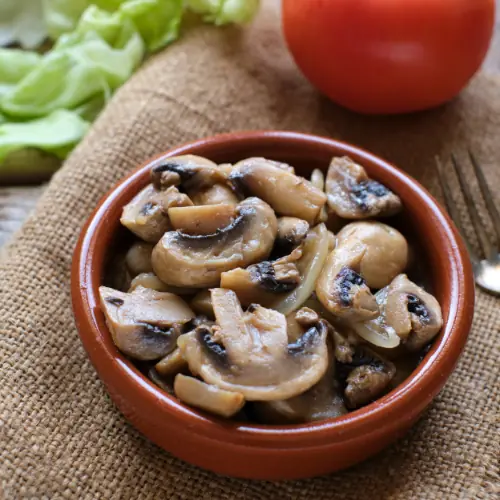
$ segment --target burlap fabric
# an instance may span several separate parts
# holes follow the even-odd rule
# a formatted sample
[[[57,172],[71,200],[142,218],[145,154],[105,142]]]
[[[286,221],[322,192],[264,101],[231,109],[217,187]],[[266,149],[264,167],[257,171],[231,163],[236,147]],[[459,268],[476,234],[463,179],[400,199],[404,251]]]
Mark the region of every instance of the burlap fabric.
[[[149,156],[182,142],[224,131],[265,128],[298,130],[328,135],[361,145],[396,163],[435,190],[434,155],[448,156],[452,150],[462,154],[468,145],[485,161],[492,185],[498,189],[500,181],[500,81],[480,76],[454,103],[437,110],[405,117],[365,118],[340,109],[317,94],[299,75],[282,44],[275,9],[267,6],[251,29],[243,30],[202,28],[189,33],[184,39],[150,60],[116,96],[84,141],[53,180],[35,212],[11,246],[0,266],[0,453],[1,486],[5,498],[168,499],[361,499],[483,499],[496,498],[499,491],[499,381],[500,301],[479,292],[475,324],[460,365],[426,415],[404,439],[368,462],[337,474],[305,481],[278,483],[236,480],[220,477],[185,464],[148,442],[125,421],[111,402],[81,346],[73,322],[69,289],[71,259],[79,229],[97,202],[113,183]]]

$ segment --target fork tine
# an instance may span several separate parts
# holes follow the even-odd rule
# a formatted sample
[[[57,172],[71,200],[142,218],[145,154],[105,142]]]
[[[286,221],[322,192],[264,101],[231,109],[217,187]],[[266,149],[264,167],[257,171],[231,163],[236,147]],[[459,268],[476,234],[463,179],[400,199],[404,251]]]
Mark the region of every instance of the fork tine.
[[[452,153],[451,158],[453,167],[458,178],[461,190],[465,199],[466,204],[474,230],[479,241],[485,257],[489,258],[493,256],[493,247],[490,242],[487,235],[478,213],[471,190],[460,165],[456,157]]]
[[[492,220],[497,240],[496,242],[498,251],[500,245],[500,214],[495,205],[491,191],[486,180],[482,169],[473,153],[469,149],[469,156],[472,164],[484,199],[490,216]]]
[[[452,219],[459,230],[465,243],[472,261],[477,261],[478,259],[467,240],[465,231],[463,229],[460,216],[454,201],[449,187],[444,176],[444,169],[440,158],[436,155],[435,160],[437,169],[438,179],[444,198],[446,208]]]

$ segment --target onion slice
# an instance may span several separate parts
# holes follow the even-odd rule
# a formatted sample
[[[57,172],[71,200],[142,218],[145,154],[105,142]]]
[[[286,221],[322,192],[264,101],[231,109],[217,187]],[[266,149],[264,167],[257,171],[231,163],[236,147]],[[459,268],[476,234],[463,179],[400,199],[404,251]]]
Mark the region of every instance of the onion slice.
[[[303,244],[303,256],[297,261],[296,265],[302,278],[301,283],[274,307],[281,313],[287,315],[300,308],[311,295],[314,290],[317,280],[325,263],[328,253],[329,239],[328,232],[324,224],[320,224],[309,231]]]
[[[352,327],[358,335],[368,342],[376,346],[386,348],[395,348],[400,344],[401,340],[397,334],[395,329],[386,324],[384,311],[389,287],[387,286],[375,294],[375,298],[381,310],[381,314],[375,318],[371,320],[363,322],[356,322],[351,324]]]

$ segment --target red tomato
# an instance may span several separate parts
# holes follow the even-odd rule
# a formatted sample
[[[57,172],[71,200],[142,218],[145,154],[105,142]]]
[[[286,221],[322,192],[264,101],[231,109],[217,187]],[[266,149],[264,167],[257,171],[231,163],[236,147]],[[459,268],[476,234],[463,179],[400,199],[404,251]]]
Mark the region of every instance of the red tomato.
[[[367,113],[401,113],[429,108],[450,100],[464,87],[480,66],[486,54],[494,26],[495,0],[283,0],[283,24],[286,41],[294,59],[305,75],[315,86],[334,101],[355,111]]]

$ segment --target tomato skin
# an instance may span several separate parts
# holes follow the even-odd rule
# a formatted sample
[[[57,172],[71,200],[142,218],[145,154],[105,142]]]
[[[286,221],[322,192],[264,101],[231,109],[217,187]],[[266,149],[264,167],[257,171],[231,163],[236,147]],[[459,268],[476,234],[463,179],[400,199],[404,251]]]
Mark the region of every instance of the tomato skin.
[[[287,44],[298,66],[311,83],[335,102],[355,111],[372,114],[379,113],[384,114],[416,111],[436,106],[450,100],[462,90],[480,66],[487,52],[494,28],[495,0],[282,0],[283,29]]]

